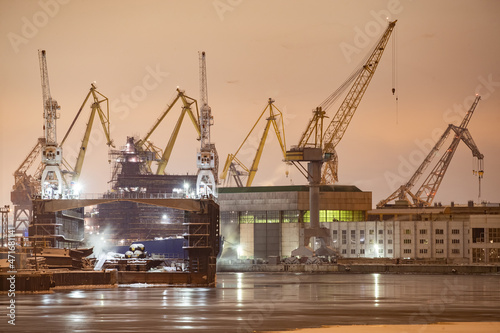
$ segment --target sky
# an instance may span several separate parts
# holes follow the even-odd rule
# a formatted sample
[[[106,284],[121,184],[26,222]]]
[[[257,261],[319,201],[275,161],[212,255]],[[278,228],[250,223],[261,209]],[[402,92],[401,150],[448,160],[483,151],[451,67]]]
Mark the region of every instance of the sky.
[[[210,135],[218,150],[221,170],[228,153],[234,153],[271,97],[284,115],[286,146],[296,145],[314,109],[344,82],[351,72],[357,68],[387,27],[387,20],[399,20],[375,74],[337,150],[339,157],[339,184],[354,185],[373,194],[373,207],[410,178],[432,146],[450,123],[458,125],[477,94],[482,96],[468,128],[484,159],[485,171],[480,198],[471,152],[465,144],[460,144],[434,200],[444,204],[474,201],[500,202],[500,20],[500,2],[495,0],[444,0],[440,1],[380,0],[322,0],[315,1],[295,0],[89,1],[72,0],[0,1],[0,95],[0,205],[10,204],[10,193],[14,180],[13,174],[43,133],[43,113],[38,50],[46,49],[51,95],[61,106],[57,127],[58,140],[62,140],[93,82],[110,101],[111,135],[117,148],[125,145],[127,136],[143,137],[174,96],[178,87],[197,100],[199,93],[199,51],[206,51],[209,104],[215,121]],[[80,180],[86,193],[101,193],[108,190],[111,170],[102,129],[96,122]],[[294,167],[283,163],[277,139],[270,133],[253,185],[300,185],[308,182]],[[185,120],[165,172],[173,174],[196,174],[196,153],[199,147],[194,126]],[[71,162],[79,148],[89,113],[88,105],[64,146],[64,156]],[[150,139],[164,149],[180,111],[180,105],[174,107]],[[237,157],[250,166],[264,125],[262,121]],[[451,141],[450,137],[427,171],[431,170]],[[339,107],[339,102],[327,114],[331,119]]]

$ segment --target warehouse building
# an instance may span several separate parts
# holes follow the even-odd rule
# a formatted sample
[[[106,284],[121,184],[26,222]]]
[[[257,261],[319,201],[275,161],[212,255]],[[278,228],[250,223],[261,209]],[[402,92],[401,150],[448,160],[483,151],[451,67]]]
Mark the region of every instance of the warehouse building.
[[[492,205],[442,206],[422,208],[386,208],[372,210],[372,194],[361,190],[354,186],[321,186],[320,199],[320,225],[331,232],[331,245],[342,258],[380,258],[411,259],[430,262],[500,264],[500,205]],[[225,246],[237,248],[239,259],[266,259],[273,256],[289,257],[292,251],[300,246],[301,231],[309,226],[309,195],[307,186],[278,186],[274,187],[225,188],[219,190],[221,233],[225,241]],[[309,244],[314,249],[316,244]]]

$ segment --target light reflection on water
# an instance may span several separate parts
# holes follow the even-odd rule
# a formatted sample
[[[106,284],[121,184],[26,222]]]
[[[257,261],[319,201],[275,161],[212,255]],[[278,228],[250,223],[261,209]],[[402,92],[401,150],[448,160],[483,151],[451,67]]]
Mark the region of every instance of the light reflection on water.
[[[160,331],[169,332],[251,332],[259,330],[281,330],[324,325],[379,324],[389,323],[396,324],[427,323],[442,321],[500,321],[500,276],[462,276],[358,274],[299,274],[227,273],[218,275],[218,288],[152,287],[124,287],[108,289],[62,290],[42,295],[16,295],[16,329],[21,332],[37,332],[42,326],[44,332],[65,332],[78,331],[115,332]],[[7,323],[4,319],[0,324],[0,331],[7,331]],[[8,297],[0,298],[0,307],[5,308]]]

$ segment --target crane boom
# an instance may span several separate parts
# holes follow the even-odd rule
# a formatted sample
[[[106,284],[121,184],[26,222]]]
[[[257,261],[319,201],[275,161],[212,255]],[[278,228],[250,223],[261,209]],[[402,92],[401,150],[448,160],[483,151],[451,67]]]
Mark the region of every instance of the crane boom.
[[[388,26],[381,38],[376,45],[372,53],[366,62],[359,71],[350,90],[333,118],[324,133],[323,140],[324,144],[336,147],[339,142],[343,137],[350,122],[376,70],[397,21],[392,21]],[[326,100],[319,106],[326,110],[329,102]]]
[[[194,103],[196,105],[197,115],[198,113],[197,105],[195,100],[185,95],[183,91],[178,90],[178,98],[180,98],[183,104],[182,110],[177,122],[172,133],[168,143],[159,161],[157,169],[157,174],[161,175],[165,174],[165,169],[170,159],[171,154],[177,138],[184,117],[186,113],[187,113],[193,124],[199,137],[201,134],[200,125],[199,127],[198,121],[192,111],[191,107]]]
[[[235,154],[228,154],[224,168],[220,178],[228,182],[229,180],[227,177],[229,171],[235,180],[237,187],[243,187],[243,181],[241,180],[241,176],[248,176],[245,187],[250,187],[257,172],[258,168],[265,144],[271,125],[274,129],[277,138],[284,157],[286,156],[286,142],[284,130],[284,122],[282,112],[273,104],[275,100],[269,98],[268,103],[237,150]],[[266,125],[262,135],[251,166],[250,168],[247,167],[236,157],[239,152],[261,119],[269,109],[269,115],[266,119]],[[240,167],[242,171],[237,170],[236,166]],[[280,126],[283,132],[281,136]]]
[[[196,189],[197,196],[217,196],[218,170],[218,154],[214,144],[211,142],[210,133],[210,127],[214,124],[210,106],[208,104],[207,73],[206,70],[206,54],[202,50],[199,54],[200,93],[201,107],[199,121],[199,126],[201,135],[200,142],[200,150],[197,154],[197,161],[198,171]]]
[[[450,124],[439,139],[407,183],[401,186],[387,198],[381,201],[377,205],[378,208],[385,206],[394,199],[403,200],[414,206],[427,206],[431,205],[434,198],[456,150],[461,140],[471,149],[473,156],[478,159],[479,163],[478,174],[480,183],[484,173],[482,163],[484,156],[480,152],[472,138],[467,128],[475,109],[480,99],[478,94],[473,103],[459,126]],[[450,145],[441,158],[429,174],[415,194],[410,191],[427,168],[438,151],[442,146],[445,141],[451,132],[455,133],[453,139]]]
[[[176,94],[168,104],[165,109],[155,121],[150,129],[143,138],[134,143],[135,148],[140,155],[143,156],[146,163],[146,172],[151,175],[151,165],[152,161],[159,162],[155,173],[158,175],[164,175],[166,167],[168,163],[185,115],[187,113],[193,124],[197,133],[199,139],[201,135],[200,129],[198,121],[199,117],[198,105],[196,100],[186,95],[184,91],[178,88],[176,90]],[[166,147],[162,150],[154,145],[149,139],[152,135],[179,100],[183,103],[181,113],[177,121]],[[197,113],[193,113],[193,104]]]
[[[60,108],[56,100],[53,100],[50,93],[50,89],[47,65],[46,56],[46,50],[39,50],[39,56],[40,70],[42,90],[43,97],[44,117],[44,130],[46,145],[49,146],[57,146],[56,123],[57,116],[57,112]]]
[[[334,184],[338,179],[337,173],[338,165],[338,160],[335,148],[344,135],[351,120],[376,70],[391,35],[395,27],[397,20],[388,23],[389,25],[361,67],[353,72],[348,79],[313,111],[313,116],[301,137],[297,146],[292,146],[291,150],[286,153],[285,161],[291,162],[297,166],[296,162],[307,161],[321,162],[321,178],[318,183],[325,184]],[[341,93],[351,85],[351,87],[339,108],[325,130],[323,128],[324,118],[327,118],[326,113]]]
[[[96,113],[99,116],[107,142],[108,146],[115,147],[110,136],[109,105],[108,98],[98,91],[94,83],[92,83],[91,87],[73,121],[63,139],[60,145],[62,147],[86,104],[92,96],[93,101],[91,105],[91,112],[86,127],[79,152],[73,168],[69,168],[72,175],[72,182],[75,183],[79,180],[81,173],[90,138],[91,132]],[[105,113],[101,107],[101,104],[106,104]]]
[[[62,175],[60,167],[62,163],[62,148],[58,146],[56,132],[56,121],[58,117],[57,112],[60,108],[56,100],[52,99],[50,92],[46,55],[45,50],[39,50],[39,58],[44,111],[44,132],[45,144],[42,150],[42,154],[41,158],[43,166],[43,171],[41,177],[41,192],[42,198],[58,198],[66,196],[66,182]]]
[[[322,173],[321,184],[334,184],[338,179],[338,158],[335,148],[343,137],[366,90],[376,70],[391,35],[395,27],[397,20],[390,22],[390,23],[365,63],[359,71],[355,72],[357,75],[352,86],[335,115],[324,132],[323,137],[323,145],[324,153],[332,156],[322,165]],[[330,104],[330,100],[326,99],[320,107],[326,110]]]

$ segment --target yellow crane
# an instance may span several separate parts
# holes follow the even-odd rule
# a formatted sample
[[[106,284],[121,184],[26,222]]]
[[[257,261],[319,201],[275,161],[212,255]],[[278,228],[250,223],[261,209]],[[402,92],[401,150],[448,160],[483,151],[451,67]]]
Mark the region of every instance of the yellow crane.
[[[61,148],[62,147],[72,130],[82,111],[89,100],[92,99],[93,101],[90,107],[91,111],[82,140],[78,156],[74,165],[72,168],[67,161],[63,158],[63,163],[72,176],[71,181],[74,186],[78,182],[83,166],[84,161],[88,146],[93,124],[96,114],[99,116],[107,142],[108,146],[115,147],[110,136],[109,105],[108,98],[98,91],[94,83],[92,83],[91,87],[82,104],[74,119],[60,144]],[[105,105],[105,113],[101,105],[101,104]]]
[[[338,179],[337,174],[338,160],[335,147],[342,138],[368,86],[376,70],[396,23],[394,20],[388,26],[361,68],[355,71],[344,83],[313,111],[313,116],[301,137],[297,146],[292,146],[290,150],[286,152],[285,161],[294,164],[306,178],[309,184],[310,227],[304,230],[304,243],[299,249],[308,244],[311,237],[317,237],[323,240],[325,244],[329,244],[329,231],[319,226],[319,201],[321,184],[333,184]],[[352,82],[352,85],[340,107],[324,132],[323,125],[326,112],[340,95]],[[307,162],[307,169],[300,163]]]
[[[234,154],[228,154],[220,179],[224,180],[225,184],[229,184],[230,177],[233,177],[237,186],[239,187],[243,187],[242,177],[246,176],[248,177],[245,185],[247,187],[251,186],[257,172],[263,150],[271,125],[274,129],[277,138],[284,157],[285,157],[286,147],[284,124],[282,112],[273,104],[275,101],[269,98],[267,105],[237,150]],[[254,157],[252,164],[250,168],[246,167],[237,157],[237,155],[255,128],[266,112],[267,110],[270,114],[266,119],[266,125]],[[283,135],[281,134],[280,127],[283,132]]]
[[[313,153],[309,148],[320,149],[322,157],[318,157],[318,151],[315,151],[314,157],[311,157],[314,161],[321,160],[322,164],[321,177],[320,184],[334,184],[338,179],[338,159],[335,148],[344,135],[351,120],[376,70],[397,21],[390,22],[383,34],[362,66],[353,72],[349,78],[335,91],[313,111],[313,116],[301,137],[297,146],[293,146],[286,154],[285,160],[293,163],[301,161],[310,161],[308,156],[303,155]],[[325,130],[323,130],[323,122],[326,117],[326,112],[333,104],[336,100],[352,83],[352,85],[340,107]],[[307,176],[308,171],[303,168],[303,174]]]
[[[153,157],[148,159],[147,164],[147,173],[152,173],[151,168],[151,164],[152,160],[157,161],[158,165],[156,172],[157,175],[165,175],[165,169],[168,163],[174,146],[181,126],[185,115],[188,114],[197,132],[199,139],[201,135],[199,123],[198,121],[199,117],[198,105],[196,100],[186,95],[184,91],[177,88],[177,94],[167,106],[160,116],[156,120],[151,128],[144,137],[136,142],[135,146],[138,151],[150,152]],[[154,145],[149,139],[173,107],[180,99],[182,103],[182,109],[178,119],[166,147],[163,151]],[[193,114],[192,106],[194,105],[197,114]]]
[[[34,197],[41,195],[41,178],[45,165],[40,160],[33,175],[29,174],[28,171],[40,155],[46,145],[46,137],[41,137],[14,173],[15,182],[11,194],[11,200],[14,206],[14,224],[16,231],[22,224],[27,228],[32,218],[32,201]],[[78,157],[77,158],[74,167],[70,167],[68,162],[62,157],[62,164],[68,169],[63,171],[63,178],[66,188],[73,190],[68,184],[68,180],[64,176],[69,173],[72,176],[71,181],[75,185],[81,173],[95,115],[98,114],[109,146],[113,146],[111,138],[110,140],[108,99],[97,90],[95,85],[91,83],[91,87],[74,119],[59,146],[61,150],[65,142],[91,96],[93,100],[91,107],[92,109],[82,141]],[[106,103],[105,113],[101,107],[101,103]],[[72,193],[73,196],[77,193]]]

